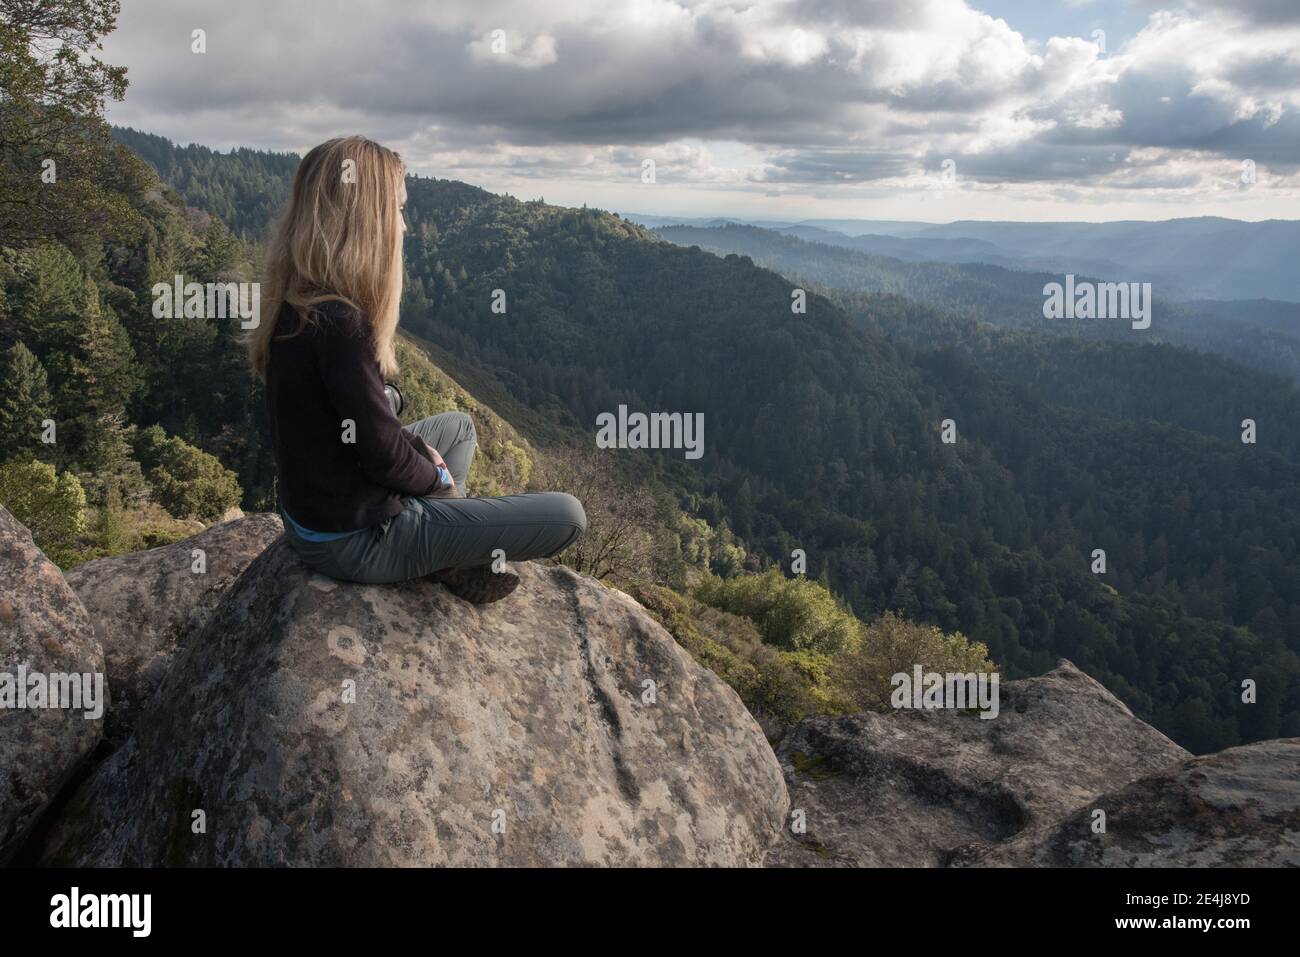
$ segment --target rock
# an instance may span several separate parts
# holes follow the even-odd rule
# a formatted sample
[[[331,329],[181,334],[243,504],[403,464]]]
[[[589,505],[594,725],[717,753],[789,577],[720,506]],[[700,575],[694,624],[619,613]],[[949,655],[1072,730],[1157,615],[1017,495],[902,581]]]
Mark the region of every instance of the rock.
[[[903,711],[805,719],[783,738],[778,749],[790,793],[792,813],[805,812],[807,834],[789,835],[769,854],[768,866],[941,866],[950,848],[967,842],[1004,840],[1026,828],[1060,818],[1105,789],[1114,788],[1187,757],[1189,753],[1140,720],[1105,688],[1064,659],[1045,676],[1002,683],[998,717],[990,719],[955,711]]]
[[[82,707],[19,707],[18,684],[33,688],[19,677],[63,675],[92,676],[79,690],[94,692],[98,674],[98,693],[107,699],[103,656],[87,613],[58,568],[34,545],[29,531],[0,506],[0,865],[12,858],[44,810],[101,738],[103,723],[82,700]]]
[[[104,733],[114,744],[124,738],[145,704],[159,686],[184,636],[197,634],[231,582],[282,532],[282,521],[274,514],[260,514],[216,525],[191,538],[154,549],[92,561],[69,571],[65,577],[89,612],[105,655],[108,681],[112,691],[112,706],[108,714]],[[194,549],[203,550],[203,572],[196,572]]]
[[[1061,821],[1027,831],[1000,845],[970,845],[957,850],[952,863],[959,866],[1143,867],[1300,867],[1300,737],[1260,742],[1185,761],[1094,798]],[[1093,833],[1094,810],[1105,811],[1105,834]]]
[[[38,859],[48,864],[115,865],[757,865],[778,835],[788,803],[780,768],[761,732],[732,689],[688,658],[635,601],[565,568],[520,563],[520,590],[493,606],[472,607],[430,581],[371,587],[337,582],[306,570],[283,539],[264,552],[230,588],[199,635],[186,642],[123,747],[97,768],[47,835]]]

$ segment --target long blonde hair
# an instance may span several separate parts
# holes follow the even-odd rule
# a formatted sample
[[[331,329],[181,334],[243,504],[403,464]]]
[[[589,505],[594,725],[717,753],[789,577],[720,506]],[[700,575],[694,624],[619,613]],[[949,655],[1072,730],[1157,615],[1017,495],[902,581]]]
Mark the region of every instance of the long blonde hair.
[[[334,138],[312,149],[301,162],[295,174],[289,206],[277,224],[268,250],[262,286],[260,323],[249,333],[248,344],[251,364],[259,377],[265,379],[272,341],[276,336],[276,321],[283,303],[293,306],[300,318],[297,327],[282,337],[298,335],[313,319],[311,306],[328,301],[342,301],[360,310],[370,322],[375,356],[385,378],[397,373],[394,343],[402,288],[402,221],[397,202],[406,172],[398,154],[362,136]]]

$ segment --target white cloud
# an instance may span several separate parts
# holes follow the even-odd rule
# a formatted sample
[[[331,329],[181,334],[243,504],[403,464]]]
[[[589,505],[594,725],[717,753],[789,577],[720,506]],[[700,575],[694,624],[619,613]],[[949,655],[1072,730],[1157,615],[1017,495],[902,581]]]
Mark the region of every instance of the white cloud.
[[[459,176],[497,188],[554,178],[582,182],[634,180],[641,158],[656,158],[661,179],[710,191],[761,189],[851,196],[869,189],[928,189],[940,158],[958,157],[964,189],[1030,198],[1057,187],[1086,202],[1148,189],[1213,199],[1223,170],[1251,157],[1261,168],[1260,189],[1276,189],[1276,201],[1295,203],[1293,176],[1300,164],[1300,22],[1282,2],[1193,2],[1189,10],[1155,10],[1139,34],[1105,55],[1088,39],[1055,36],[1040,45],[962,0],[732,2],[725,0],[550,0],[546,3],[449,0],[430,5],[386,0],[294,0],[273,4],[251,0],[135,0],[125,6],[105,57],[130,67],[131,90],[112,118],[184,140],[302,150],[331,135],[356,130],[394,144],[419,172]],[[188,34],[199,25],[209,31],[207,56],[191,54]]]

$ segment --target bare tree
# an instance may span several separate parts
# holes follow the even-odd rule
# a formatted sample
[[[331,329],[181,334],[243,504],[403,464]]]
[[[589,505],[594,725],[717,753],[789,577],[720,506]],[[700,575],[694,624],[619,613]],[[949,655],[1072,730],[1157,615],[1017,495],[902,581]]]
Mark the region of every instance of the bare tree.
[[[674,553],[674,543],[661,515],[660,505],[652,491],[620,470],[614,458],[618,451],[576,446],[546,449],[533,473],[529,488],[570,492],[582,502],[588,518],[587,532],[571,547],[556,557],[557,561],[600,580],[609,579],[643,583],[657,581],[663,563]]]

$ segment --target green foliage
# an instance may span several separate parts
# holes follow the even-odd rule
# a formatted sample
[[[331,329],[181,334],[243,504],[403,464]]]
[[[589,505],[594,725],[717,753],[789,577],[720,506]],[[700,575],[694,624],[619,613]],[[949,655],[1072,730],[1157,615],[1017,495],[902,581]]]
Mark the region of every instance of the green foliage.
[[[215,214],[239,238],[246,241],[266,240],[268,225],[288,197],[290,182],[299,160],[295,155],[240,148],[225,155],[197,144],[180,147],[161,137],[126,128],[113,129],[113,137],[146,160],[193,206]]]
[[[757,625],[765,641],[791,651],[804,651],[833,656],[854,649],[859,639],[860,622],[838,605],[826,588],[803,577],[788,578],[775,568],[761,575],[744,575],[726,579],[714,577],[705,580],[695,591],[695,597],[716,608],[748,618]]]
[[[1042,319],[1043,285],[1062,279],[1062,275],[1007,268],[986,263],[910,262],[853,248],[856,239],[822,231],[825,242],[806,240],[772,230],[732,223],[716,227],[668,226],[655,231],[673,242],[739,258],[776,271],[806,289],[823,292],[850,312],[874,324],[879,313],[905,339],[921,338],[929,347],[961,345],[952,325],[974,321],[1000,329],[1035,332],[1053,339],[1071,338],[1134,348],[1128,323]],[[1194,374],[1207,363],[1189,350],[1212,352],[1266,372],[1300,379],[1300,329],[1296,324],[1298,304],[1267,300],[1185,303],[1157,298],[1154,305],[1155,323],[1141,335],[1148,367],[1177,378]],[[928,323],[898,326],[888,314],[901,310],[941,313],[948,328],[937,330]],[[1229,393],[1269,391],[1269,377],[1234,383]],[[1122,379],[1122,392],[1146,384]],[[1095,387],[1101,393],[1113,379],[1108,373]],[[1210,356],[1207,364],[1223,366],[1222,361]],[[1051,388],[1050,379],[1036,380]],[[1193,397],[1192,408],[1203,404]]]
[[[107,234],[122,235],[139,225],[127,196],[139,188],[143,164],[112,142],[102,116],[106,100],[121,99],[126,87],[125,68],[107,65],[96,56],[102,37],[113,29],[120,4],[115,0],[44,0],[38,3],[6,3],[0,6],[0,175],[0,247],[15,247],[55,238],[71,243],[97,242]]]
[[[770,738],[778,738],[783,728],[813,714],[826,710],[826,689],[817,687],[815,680],[788,655],[765,643],[754,624],[747,619],[711,608],[694,598],[657,585],[641,583],[631,587],[631,593],[697,662],[713,671],[735,689]]]
[[[82,487],[75,476],[66,472],[59,475],[53,465],[31,459],[16,459],[0,465],[0,503],[22,524],[30,530],[34,541],[51,560],[63,568],[75,561],[77,540],[86,528],[85,510],[86,500]]]
[[[79,557],[83,561],[125,553],[133,550],[137,540],[130,518],[122,503],[118,488],[111,487],[106,491],[103,505],[96,510],[90,522],[89,537],[92,543],[83,549]]]
[[[174,516],[214,521],[230,508],[238,504],[241,494],[236,475],[224,467],[217,458],[175,437],[168,437],[160,427],[153,426],[141,431],[137,440],[136,453],[157,500]]]
[[[678,551],[685,563],[691,566],[697,566],[725,578],[739,573],[744,566],[747,555],[745,549],[736,539],[725,520],[715,528],[702,518],[694,517],[682,511],[677,520]]]
[[[53,351],[48,361],[56,401],[62,417],[60,441],[68,455],[93,461],[100,455],[95,446],[103,434],[100,427],[105,417],[124,416],[128,405],[141,386],[142,380],[127,334],[111,308],[102,306],[97,286],[88,276],[84,283],[83,307],[66,351]]]
[[[51,242],[46,242],[10,254],[11,265],[6,292],[11,314],[11,335],[29,346],[34,353],[44,361],[53,353],[66,351],[72,348],[76,340],[81,309],[85,306],[85,270],[75,254],[67,247]]]
[[[50,454],[50,447],[41,441],[42,424],[54,411],[45,370],[36,357],[23,343],[17,342],[0,355],[0,462],[25,454],[46,459]]]
[[[87,529],[81,539],[71,564],[77,564],[98,559],[160,546],[192,536],[198,529],[196,522],[176,519],[155,503],[149,502],[136,506],[124,505],[116,489],[110,488],[104,505],[88,510]]]
[[[941,348],[975,362],[980,368],[1027,387],[1047,401],[1115,419],[1133,421],[1156,420],[1233,443],[1240,443],[1242,419],[1263,423],[1300,420],[1300,386],[1295,379],[1258,371],[1222,355],[1202,352],[1153,339],[1138,342],[1100,340],[1049,334],[1050,326],[1032,329],[1010,328],[931,308],[899,296],[827,290],[827,296],[869,327],[915,347],[922,354]],[[1271,429],[1260,446],[1300,463],[1300,431]],[[1243,321],[1236,335],[1262,343],[1268,336]],[[1300,374],[1300,337],[1296,338],[1293,374]],[[1300,333],[1300,313],[1293,308],[1290,327]],[[1275,343],[1269,346],[1269,356],[1281,355]]]
[[[914,666],[920,665],[924,672],[951,673],[986,673],[997,670],[988,657],[988,649],[981,643],[971,642],[959,633],[945,633],[933,626],[908,621],[887,611],[881,618],[864,626],[859,646],[836,662],[837,680],[850,696],[856,709],[883,710],[889,706],[892,676],[899,673],[912,674]]]
[[[959,633],[946,634],[935,627],[906,621],[890,612],[866,626],[839,610],[823,586],[801,579],[785,579],[775,571],[760,575],[744,575],[728,580],[710,579],[690,597],[645,583],[633,587],[632,593],[698,662],[711,669],[733,687],[772,738],[778,736],[781,728],[811,714],[888,709],[892,674],[911,673],[915,664],[936,672],[987,672],[995,670],[983,644],[972,643]]]
[[[111,497],[134,506],[142,504],[148,494],[148,489],[139,463],[133,458],[132,445],[134,428],[125,424],[122,413],[103,414],[90,424],[78,458],[78,472],[90,504],[101,508]]]

